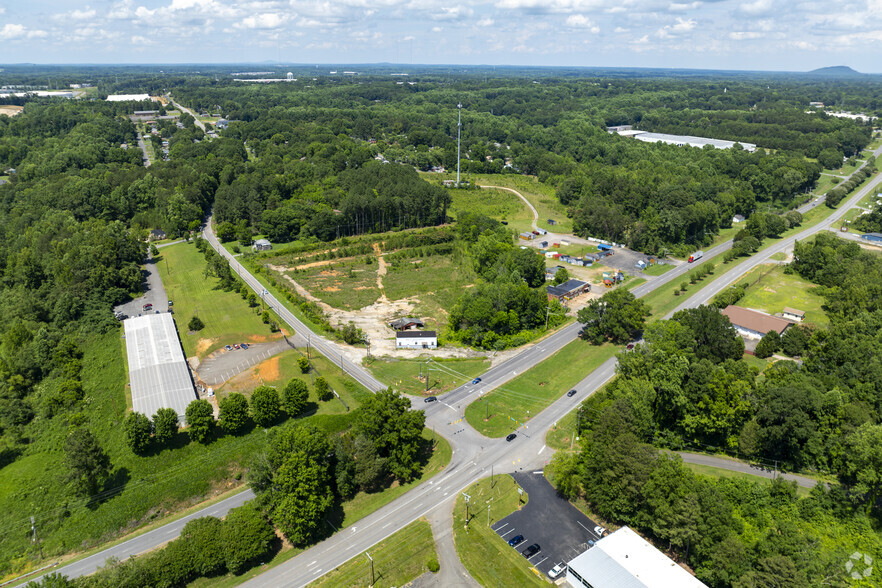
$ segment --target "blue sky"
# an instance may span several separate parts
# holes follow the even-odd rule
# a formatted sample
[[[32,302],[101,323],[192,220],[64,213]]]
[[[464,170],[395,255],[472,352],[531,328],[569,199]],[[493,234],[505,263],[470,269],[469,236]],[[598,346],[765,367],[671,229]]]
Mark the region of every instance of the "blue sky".
[[[862,72],[882,72],[882,0],[706,0],[449,0],[305,0],[259,1],[221,0],[92,0],[0,0],[0,63],[133,63],[254,62],[273,60],[295,63],[414,63],[666,67],[803,71],[829,65],[848,65]]]

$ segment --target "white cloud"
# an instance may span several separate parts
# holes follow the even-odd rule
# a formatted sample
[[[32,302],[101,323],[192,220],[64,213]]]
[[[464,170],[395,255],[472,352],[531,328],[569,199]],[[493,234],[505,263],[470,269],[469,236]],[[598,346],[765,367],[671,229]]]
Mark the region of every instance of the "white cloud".
[[[433,20],[459,20],[470,17],[472,16],[474,11],[470,8],[460,5],[449,7],[442,7],[439,9],[433,10],[430,16]]]
[[[630,29],[621,27],[617,27],[614,29],[614,33],[626,33],[630,32]]]
[[[737,10],[739,13],[750,16],[757,16],[767,14],[771,12],[774,5],[774,0],[753,0],[755,1],[741,4]]]
[[[578,29],[583,29],[595,34],[600,31],[599,27],[595,24],[587,17],[582,14],[574,14],[567,17],[566,22],[567,27]]]
[[[736,31],[728,33],[728,38],[736,41],[741,40],[753,40],[762,38],[765,36],[763,32],[749,31]]]
[[[673,12],[683,12],[691,10],[695,10],[701,6],[703,2],[697,1],[689,3],[684,3],[672,2],[668,7],[668,11]]]
[[[439,33],[443,31],[443,27],[437,26],[431,28],[432,32]]]
[[[276,29],[286,24],[290,17],[288,15],[277,13],[265,13],[244,18],[241,22],[234,24],[234,28],[249,29]]]
[[[657,31],[657,37],[665,39],[675,37],[679,37],[691,32],[697,25],[696,21],[692,19],[685,20],[679,17],[678,17],[675,24],[671,25],[666,25]]]
[[[477,26],[482,27],[488,27],[493,26],[495,22],[494,19],[490,18],[483,18],[477,22]]]
[[[0,31],[0,40],[10,40],[20,38],[26,36],[26,27],[20,24],[16,24],[6,23]]]

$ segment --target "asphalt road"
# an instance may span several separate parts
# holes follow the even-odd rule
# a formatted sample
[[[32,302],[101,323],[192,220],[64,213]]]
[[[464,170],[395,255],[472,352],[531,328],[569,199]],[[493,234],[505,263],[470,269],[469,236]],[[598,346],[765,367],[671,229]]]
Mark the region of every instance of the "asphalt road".
[[[761,466],[723,458],[701,454],[697,454],[686,452],[678,452],[684,462],[694,464],[710,466],[743,473],[770,479],[782,478],[787,480],[794,481],[801,487],[812,488],[817,484],[817,480],[794,474],[784,473]]]
[[[544,434],[580,402],[593,393],[614,375],[616,360],[612,358],[588,375],[576,387],[580,393],[574,398],[561,397],[523,426],[516,440],[510,443],[500,439],[487,439],[472,429],[463,418],[464,407],[481,394],[501,385],[543,360],[575,338],[581,325],[577,323],[566,327],[484,374],[480,383],[461,386],[440,398],[439,402],[427,404],[414,398],[415,407],[426,410],[426,425],[450,441],[453,451],[451,462],[444,471],[348,528],[248,582],[245,586],[304,586],[374,545],[408,524],[440,507],[448,508],[457,494],[493,470],[500,473],[530,471],[544,467],[553,452],[544,445]],[[338,346],[312,333],[269,293],[262,295],[267,304],[296,331],[295,343],[305,345],[307,335],[312,345],[362,384],[375,391],[386,387],[362,367],[346,359]],[[72,577],[91,573],[111,555],[122,558],[148,550],[177,536],[187,519],[182,519],[57,571]],[[797,239],[803,239],[829,227],[882,180],[880,175],[845,203],[826,221],[776,245],[759,255],[764,261]],[[678,278],[696,266],[731,246],[731,241],[705,251],[705,258],[697,263],[683,265],[631,290],[640,297]],[[232,267],[255,292],[265,292],[261,284],[236,261],[219,243],[208,222],[203,235],[214,248],[230,261]],[[707,300],[745,272],[750,259],[723,274],[699,293]],[[195,517],[209,515],[209,508],[188,516]],[[219,503],[210,509],[215,512],[226,512]],[[248,492],[236,496],[246,501]],[[812,208],[820,203],[816,201],[805,205]],[[717,292],[705,295],[710,289]]]
[[[122,312],[130,317],[136,317],[143,312],[143,306],[149,303],[153,305],[153,310],[150,312],[166,312],[168,309],[168,300],[166,292],[153,257],[149,255],[143,266],[142,273],[144,294],[135,299],[119,305],[114,308],[114,312]]]
[[[94,573],[99,567],[104,566],[109,557],[124,560],[154,548],[178,537],[182,529],[190,520],[206,516],[224,517],[229,510],[237,507],[254,497],[253,491],[248,489],[198,511],[90,556],[60,568],[48,571],[46,573],[59,573],[70,578],[74,578]],[[43,576],[39,576],[28,580],[38,581]]]

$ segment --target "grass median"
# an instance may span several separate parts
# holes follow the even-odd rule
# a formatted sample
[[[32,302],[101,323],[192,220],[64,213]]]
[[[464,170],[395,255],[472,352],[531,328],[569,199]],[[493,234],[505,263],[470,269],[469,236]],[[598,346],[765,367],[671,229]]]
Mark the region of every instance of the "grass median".
[[[537,365],[507,383],[471,403],[465,410],[465,419],[480,433],[488,437],[502,437],[521,426],[560,397],[614,354],[619,348],[611,344],[595,346],[578,338]]]
[[[371,360],[366,366],[377,379],[388,384],[402,393],[419,396],[443,394],[469,381],[488,370],[491,366],[488,359],[469,359],[433,360],[429,363],[425,360],[380,358]],[[427,369],[430,377],[427,391],[425,376]]]
[[[537,575],[528,561],[521,555],[520,550],[511,548],[492,528],[494,524],[525,505],[528,499],[528,494],[519,495],[514,479],[508,475],[500,475],[493,478],[484,478],[465,490],[470,498],[468,513],[470,521],[466,523],[467,510],[464,496],[458,496],[454,507],[453,522],[454,540],[457,552],[465,568],[480,585],[491,587],[522,586],[543,586],[547,583]]]

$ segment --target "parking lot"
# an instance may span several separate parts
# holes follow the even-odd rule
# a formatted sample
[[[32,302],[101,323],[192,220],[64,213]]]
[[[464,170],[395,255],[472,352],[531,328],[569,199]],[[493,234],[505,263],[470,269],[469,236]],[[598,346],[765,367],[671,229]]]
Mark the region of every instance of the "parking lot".
[[[596,524],[559,495],[543,475],[539,473],[516,473],[510,474],[529,496],[529,501],[525,507],[503,519],[492,527],[506,542],[519,535],[524,535],[524,540],[514,548],[522,552],[535,543],[539,544],[540,550],[528,560],[543,574],[547,574],[549,570],[559,563],[566,563],[589,548],[589,541],[596,541],[599,537],[593,530]]]

